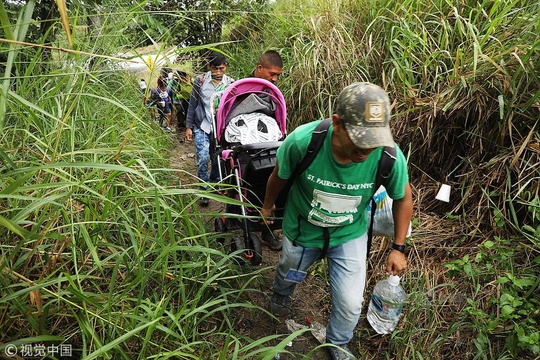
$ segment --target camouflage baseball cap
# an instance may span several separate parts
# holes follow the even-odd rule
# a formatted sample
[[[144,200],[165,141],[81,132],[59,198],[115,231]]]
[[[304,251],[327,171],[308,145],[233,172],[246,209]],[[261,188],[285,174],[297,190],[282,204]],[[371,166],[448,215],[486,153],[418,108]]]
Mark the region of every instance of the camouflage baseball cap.
[[[350,138],[355,145],[362,149],[374,148],[384,146],[394,147],[394,142],[389,125],[390,116],[391,114],[389,97],[385,91],[379,86],[365,82],[358,82],[345,87],[341,92],[338,98],[337,107],[337,113],[345,124],[345,128]]]

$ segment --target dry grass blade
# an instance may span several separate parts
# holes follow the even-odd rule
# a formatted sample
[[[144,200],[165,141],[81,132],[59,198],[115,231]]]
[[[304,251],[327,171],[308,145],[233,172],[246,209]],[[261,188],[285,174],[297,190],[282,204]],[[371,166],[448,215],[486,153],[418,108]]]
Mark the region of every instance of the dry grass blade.
[[[69,25],[68,12],[66,4],[66,0],[56,0],[61,18],[64,30],[65,31],[69,47],[72,48],[73,46],[72,38],[71,33],[71,29]]]
[[[43,301],[41,297],[39,289],[35,289],[35,290],[30,291],[29,295],[30,297],[30,304],[36,307],[38,311],[39,314],[41,314],[43,305]]]
[[[520,158],[523,154],[525,150],[530,144],[531,140],[533,136],[537,135],[535,129],[536,131],[536,127],[538,124],[538,120],[531,129],[525,140],[522,143],[520,147],[516,153],[514,158],[511,160],[510,164],[510,168],[513,169]]]

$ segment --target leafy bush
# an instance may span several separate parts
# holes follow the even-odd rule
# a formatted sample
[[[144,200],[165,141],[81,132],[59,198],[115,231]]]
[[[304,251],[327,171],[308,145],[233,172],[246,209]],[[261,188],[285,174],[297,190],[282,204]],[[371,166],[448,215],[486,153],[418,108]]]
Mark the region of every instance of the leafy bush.
[[[467,299],[467,304],[464,308],[462,321],[477,333],[475,344],[479,355],[486,359],[493,359],[506,353],[515,358],[536,355],[540,355],[540,332],[538,331],[540,319],[538,312],[540,305],[540,300],[536,295],[540,281],[537,270],[540,263],[540,257],[525,243],[518,239],[507,240],[496,237],[492,240],[487,240],[480,244],[474,258],[468,255],[445,264],[450,270],[450,274],[456,277],[465,277],[471,284],[471,297]],[[506,338],[503,351],[496,351],[496,338]]]

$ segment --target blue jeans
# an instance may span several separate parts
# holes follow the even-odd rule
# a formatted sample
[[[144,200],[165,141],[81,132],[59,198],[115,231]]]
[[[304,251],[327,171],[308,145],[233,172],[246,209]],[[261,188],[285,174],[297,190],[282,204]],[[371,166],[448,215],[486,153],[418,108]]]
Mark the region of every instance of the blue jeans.
[[[358,322],[362,307],[366,276],[367,233],[359,237],[340,245],[329,248],[326,255],[328,260],[332,302],[332,308],[326,334],[327,340],[333,344],[340,345],[350,342],[353,336],[353,331]],[[288,238],[284,237],[281,257],[278,264],[273,286],[275,292],[282,295],[290,295],[294,290],[296,283],[285,280],[286,275],[290,269],[305,271],[316,261],[320,258],[322,250],[317,248],[304,248],[300,246],[294,246]]]
[[[193,128],[193,134],[196,152],[196,157],[197,177],[203,182],[215,181],[219,180],[219,174],[215,157],[215,144],[211,134],[208,134],[199,128]],[[211,171],[209,174],[209,163],[211,161]],[[205,189],[209,187],[205,185],[200,187]]]

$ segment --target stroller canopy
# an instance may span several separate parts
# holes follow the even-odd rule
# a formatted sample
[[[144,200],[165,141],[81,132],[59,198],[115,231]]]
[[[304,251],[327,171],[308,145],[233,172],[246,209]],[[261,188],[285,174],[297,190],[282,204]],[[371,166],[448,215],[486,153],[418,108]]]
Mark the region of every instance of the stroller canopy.
[[[215,134],[218,141],[219,142],[228,123],[235,111],[238,112],[239,104],[244,102],[251,94],[253,94],[266,99],[270,99],[275,107],[274,117],[283,135],[286,135],[286,107],[284,98],[281,92],[275,85],[268,81],[263,79],[251,77],[239,80],[231,84],[224,92],[220,100],[216,118],[216,129]]]

